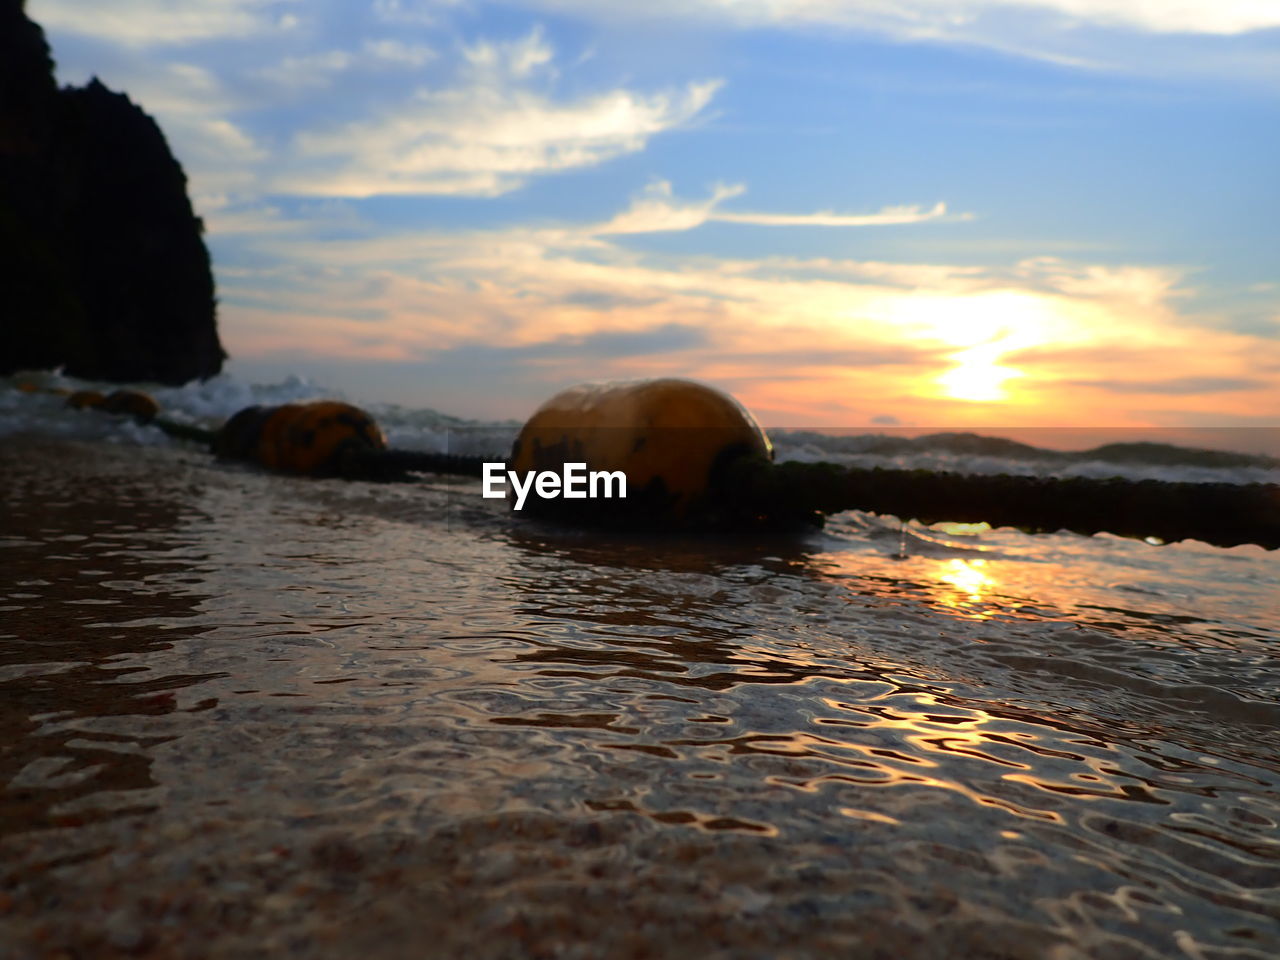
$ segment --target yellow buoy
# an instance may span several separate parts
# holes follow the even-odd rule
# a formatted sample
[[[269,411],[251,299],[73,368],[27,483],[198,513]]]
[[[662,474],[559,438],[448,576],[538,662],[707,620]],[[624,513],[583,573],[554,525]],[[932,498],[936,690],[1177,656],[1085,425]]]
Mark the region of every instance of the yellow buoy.
[[[585,463],[587,472],[622,472],[626,475],[627,499],[528,497],[524,509],[589,521],[618,519],[678,526],[715,512],[720,498],[716,489],[722,467],[740,456],[772,457],[771,445],[750,413],[731,397],[709,386],[682,379],[667,378],[641,381],[582,384],[559,393],[542,405],[524,425],[513,447],[509,468],[524,477],[529,471],[561,471],[566,463]]]
[[[141,391],[122,389],[111,392],[98,407],[105,412],[130,415],[144,422],[154,419],[159,413],[159,404],[149,395]]]
[[[69,395],[66,401],[66,406],[78,409],[95,408],[100,408],[106,400],[105,396],[100,392],[92,390],[80,390]]]
[[[251,407],[238,411],[220,430],[214,442],[214,453],[226,458],[254,460],[271,469],[309,475],[324,475],[338,472],[343,457],[351,452],[385,450],[386,442],[383,433],[369,414],[349,404],[333,401],[320,401],[303,404],[288,404],[276,407]]]

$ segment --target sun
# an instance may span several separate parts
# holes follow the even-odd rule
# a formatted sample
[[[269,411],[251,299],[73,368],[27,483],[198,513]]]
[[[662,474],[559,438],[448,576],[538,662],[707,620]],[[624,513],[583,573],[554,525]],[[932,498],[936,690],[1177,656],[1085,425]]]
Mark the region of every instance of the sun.
[[[973,402],[1000,402],[1009,398],[1003,384],[1012,379],[1024,376],[1023,372],[1010,367],[1000,365],[997,361],[1010,347],[1003,341],[984,344],[953,354],[949,358],[955,365],[937,377],[936,381],[943,389],[946,396],[955,399]]]
[[[949,346],[956,351],[946,356],[952,365],[933,379],[943,397],[970,402],[993,403],[1011,400],[1005,386],[1010,380],[1026,376],[1021,370],[1000,363],[1001,358],[1025,348],[1050,341],[1062,324],[1049,299],[1041,295],[1010,289],[998,289],[960,295],[918,295],[894,306],[892,319],[904,330]]]

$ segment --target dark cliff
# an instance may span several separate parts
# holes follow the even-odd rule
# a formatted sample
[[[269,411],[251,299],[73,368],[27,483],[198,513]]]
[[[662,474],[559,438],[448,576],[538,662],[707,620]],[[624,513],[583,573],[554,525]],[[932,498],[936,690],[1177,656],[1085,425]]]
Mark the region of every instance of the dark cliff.
[[[0,277],[0,373],[62,366],[71,375],[114,381],[148,380],[176,384],[217,374],[225,357],[216,332],[214,287],[201,221],[194,215],[186,191],[186,178],[157,124],[124,94],[112,92],[95,79],[87,87],[57,89],[44,32],[25,16],[22,0],[0,0]]]

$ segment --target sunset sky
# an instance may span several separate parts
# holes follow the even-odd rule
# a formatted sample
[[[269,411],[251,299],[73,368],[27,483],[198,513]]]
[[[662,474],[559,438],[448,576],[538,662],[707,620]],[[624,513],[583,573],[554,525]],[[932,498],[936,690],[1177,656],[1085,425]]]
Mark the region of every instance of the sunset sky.
[[[523,416],[552,391],[586,378],[674,375],[701,378],[736,393],[765,423],[798,426],[981,428],[1033,426],[1280,426],[1280,2],[1269,0],[522,0],[502,4],[450,1],[28,0],[28,14],[45,27],[63,84],[99,77],[156,116],[184,167],[214,257],[222,336],[237,375],[261,381],[300,372],[364,400],[393,400],[469,416]]]

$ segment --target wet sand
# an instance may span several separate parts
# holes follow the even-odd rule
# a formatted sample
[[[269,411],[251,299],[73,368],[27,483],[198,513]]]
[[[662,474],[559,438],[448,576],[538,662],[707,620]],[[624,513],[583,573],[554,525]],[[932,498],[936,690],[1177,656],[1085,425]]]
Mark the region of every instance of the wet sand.
[[[215,463],[195,450],[11,439],[0,453],[4,590],[0,631],[0,957],[1040,957],[1268,957],[1280,953],[1280,758],[1274,738],[1280,712],[1274,619],[1240,599],[1263,595],[1276,564],[1256,550],[1146,554],[1142,544],[994,536],[1008,578],[1001,589],[945,579],[968,554],[919,541],[920,565],[842,547],[827,536],[775,541],[621,541],[516,523],[465,485],[380,486],[290,479]],[[1224,585],[1174,609],[1159,589],[1211,575]],[[857,542],[886,533],[852,520],[832,532]],[[1184,567],[1142,571],[1168,556]]]

